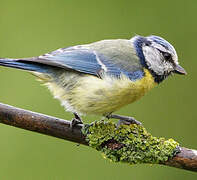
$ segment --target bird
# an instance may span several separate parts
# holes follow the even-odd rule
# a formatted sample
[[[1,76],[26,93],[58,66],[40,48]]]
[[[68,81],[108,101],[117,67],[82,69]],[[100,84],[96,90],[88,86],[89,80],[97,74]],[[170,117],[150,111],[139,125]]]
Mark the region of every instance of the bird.
[[[0,66],[15,68],[27,71],[34,75],[47,86],[55,98],[60,100],[62,106],[68,111],[74,114],[74,117],[71,122],[71,126],[83,123],[81,116],[90,114],[99,115],[108,118],[114,118],[133,123],[142,124],[134,118],[129,116],[124,116],[113,114],[116,111],[125,106],[138,100],[154,87],[161,83],[169,76],[176,73],[177,74],[185,75],[187,74],[183,67],[179,66],[178,57],[175,49],[167,40],[157,35],[144,36],[136,35],[130,39],[112,39],[102,40],[88,44],[71,46],[72,47],[61,48],[46,54],[35,57],[14,59],[12,58],[0,58]]]

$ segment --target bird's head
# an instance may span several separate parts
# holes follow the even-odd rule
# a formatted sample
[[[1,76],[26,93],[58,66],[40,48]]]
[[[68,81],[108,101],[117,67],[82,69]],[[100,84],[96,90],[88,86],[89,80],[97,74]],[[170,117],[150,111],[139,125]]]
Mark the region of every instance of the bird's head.
[[[150,71],[154,77],[156,82],[160,83],[162,81],[168,76],[173,73],[181,74],[186,75],[186,71],[179,65],[178,61],[178,57],[176,52],[173,46],[168,42],[164,39],[158,36],[154,36],[152,35],[147,37],[137,36],[131,39],[135,47],[138,56],[141,62],[146,68],[150,70]]]

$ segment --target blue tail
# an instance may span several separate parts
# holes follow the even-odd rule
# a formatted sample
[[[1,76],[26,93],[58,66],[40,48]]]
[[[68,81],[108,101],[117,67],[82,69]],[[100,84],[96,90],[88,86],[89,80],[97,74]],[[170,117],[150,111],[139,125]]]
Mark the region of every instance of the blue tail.
[[[49,68],[46,68],[46,65],[38,63],[36,63],[29,61],[21,59],[8,59],[4,58],[6,59],[0,59],[0,66],[10,67],[29,71],[34,71],[43,73],[47,71],[46,70]]]

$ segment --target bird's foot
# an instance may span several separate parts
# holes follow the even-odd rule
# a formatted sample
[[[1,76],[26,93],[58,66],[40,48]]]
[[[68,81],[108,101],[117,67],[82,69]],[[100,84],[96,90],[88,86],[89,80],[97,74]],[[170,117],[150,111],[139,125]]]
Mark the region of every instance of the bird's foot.
[[[83,122],[80,116],[76,113],[74,113],[74,117],[71,121],[70,125],[71,129],[78,124],[83,124]]]
[[[114,114],[111,114],[106,116],[109,120],[110,118],[115,119],[119,119],[117,126],[118,124],[118,126],[124,124],[125,125],[134,124],[141,125],[143,124],[135,119],[135,118],[127,116],[118,115]]]

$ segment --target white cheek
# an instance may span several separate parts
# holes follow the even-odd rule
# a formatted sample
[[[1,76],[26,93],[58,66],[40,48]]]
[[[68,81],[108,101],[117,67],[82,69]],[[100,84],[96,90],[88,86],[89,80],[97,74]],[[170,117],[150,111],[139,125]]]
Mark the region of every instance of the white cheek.
[[[171,63],[170,62],[166,62],[162,65],[164,66],[163,70],[166,72],[170,72],[173,71],[173,67]]]
[[[149,68],[159,75],[162,75],[164,73],[163,66],[161,59],[161,57],[160,53],[156,50],[150,47],[146,46],[143,47],[143,51],[145,58],[145,60]]]
[[[145,46],[143,48],[144,57],[145,55],[145,60],[149,68],[154,71],[157,75],[164,75],[165,72],[169,72],[173,70],[173,69],[172,65],[168,62],[166,62],[161,58],[163,58],[159,52],[155,49],[151,47]]]

